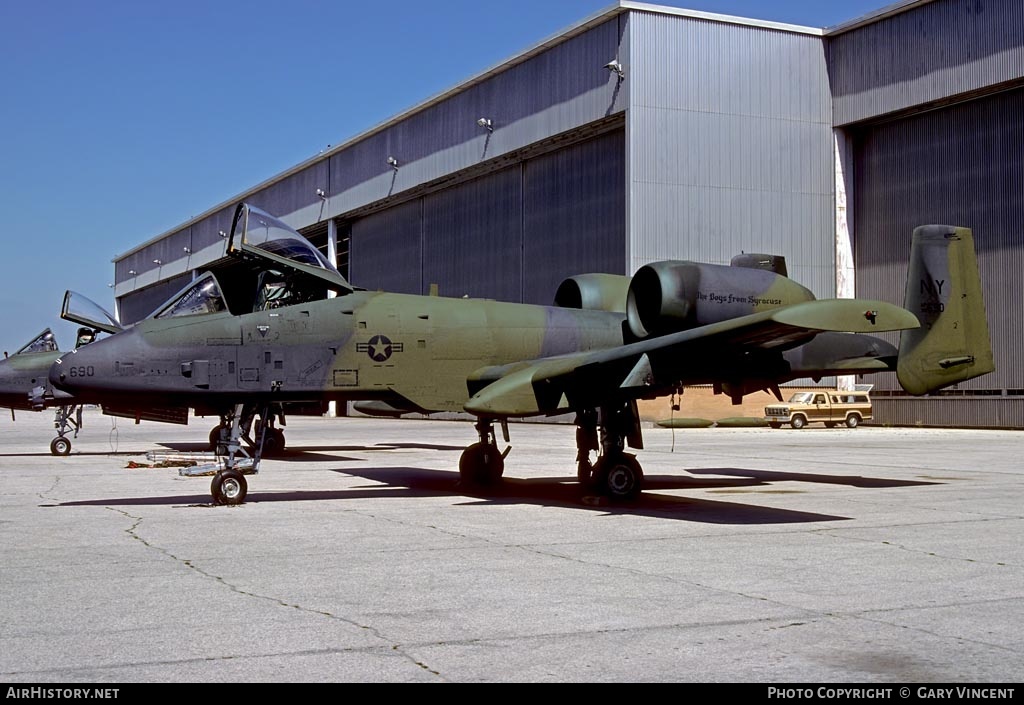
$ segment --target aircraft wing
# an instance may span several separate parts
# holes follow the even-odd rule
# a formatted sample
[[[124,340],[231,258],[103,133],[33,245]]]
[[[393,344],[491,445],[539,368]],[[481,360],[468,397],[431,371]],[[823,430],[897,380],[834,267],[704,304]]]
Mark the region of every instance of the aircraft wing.
[[[564,411],[574,407],[595,407],[618,399],[634,399],[658,393],[677,385],[734,381],[760,388],[795,376],[781,353],[810,341],[820,333],[871,333],[918,328],[919,320],[907,310],[886,302],[852,299],[809,301],[606,349],[483,368],[472,375],[468,381],[472,397],[465,406],[466,411],[484,417],[529,416]],[[845,362],[846,370],[862,365],[869,370],[891,369],[888,364],[868,360],[853,352]]]

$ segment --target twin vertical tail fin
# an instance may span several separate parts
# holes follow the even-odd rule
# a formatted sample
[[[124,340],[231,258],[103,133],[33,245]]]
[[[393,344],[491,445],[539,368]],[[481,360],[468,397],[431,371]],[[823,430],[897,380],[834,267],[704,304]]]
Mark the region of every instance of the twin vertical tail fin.
[[[978,266],[971,229],[929,224],[916,228],[913,237],[904,306],[919,318],[922,327],[903,331],[901,335],[897,368],[898,381],[910,394],[921,395],[995,370]]]

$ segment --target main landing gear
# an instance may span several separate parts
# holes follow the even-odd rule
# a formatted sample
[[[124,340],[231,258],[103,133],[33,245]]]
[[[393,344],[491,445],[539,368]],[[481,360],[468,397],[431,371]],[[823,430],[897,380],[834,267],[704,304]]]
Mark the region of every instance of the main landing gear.
[[[636,403],[632,401],[617,405],[604,406],[596,410],[583,410],[577,413],[577,476],[583,488],[614,499],[626,500],[635,498],[642,491],[644,471],[634,455],[624,451],[626,445],[642,450],[643,445]],[[591,461],[591,452],[600,452],[595,461]]]
[[[283,434],[272,425],[274,414],[270,406],[263,406],[259,411],[259,418],[255,419],[254,410],[238,403],[232,411],[222,417],[220,424],[210,438],[218,458],[213,466],[183,469],[182,474],[204,474],[216,468],[211,484],[211,495],[214,503],[222,505],[237,505],[243,503],[247,494],[247,484],[246,475],[257,474],[260,461],[268,445],[278,450],[283,449]],[[255,437],[250,439],[244,430],[254,423]],[[254,450],[251,457],[241,444],[244,439]],[[280,433],[280,445],[276,444]]]
[[[504,468],[504,459],[511,449],[511,445],[503,452],[498,452],[493,425],[493,421],[486,419],[479,419],[476,426],[480,441],[466,448],[460,458],[459,467],[461,479],[468,484],[479,486],[488,486],[493,485],[500,481]],[[507,426],[502,422],[504,441],[508,442]]]
[[[261,454],[262,457],[275,457],[280,455],[284,452],[286,445],[286,439],[283,431],[274,424],[285,425],[284,414],[278,409],[274,409],[268,416]],[[256,416],[256,409],[250,406],[246,406],[240,418],[242,432],[241,437],[253,452],[259,439],[263,432],[264,422],[257,420],[255,426],[252,426]],[[211,430],[209,437],[210,449],[217,452],[219,446],[223,446],[229,436],[231,423],[230,418],[232,414],[220,416],[220,423]],[[253,436],[248,435],[251,427],[253,431]]]
[[[70,453],[72,445],[71,440],[65,437],[73,429],[73,437],[77,438],[78,433],[82,426],[82,405],[72,405],[58,407],[55,413],[54,426],[57,430],[58,436],[50,442],[50,453],[56,456],[66,456]]]
[[[638,413],[635,400],[597,408],[580,410],[576,416],[577,478],[586,491],[603,495],[615,500],[626,500],[634,498],[641,492],[644,479],[642,467],[632,453],[625,452],[626,446],[642,450],[643,445]],[[498,452],[492,419],[481,419],[475,424],[480,440],[463,451],[459,464],[460,476],[464,483],[481,487],[493,485],[500,481],[504,468],[504,460],[511,448]],[[502,423],[504,441],[508,442],[507,424]],[[592,454],[596,454],[596,459],[592,461]]]

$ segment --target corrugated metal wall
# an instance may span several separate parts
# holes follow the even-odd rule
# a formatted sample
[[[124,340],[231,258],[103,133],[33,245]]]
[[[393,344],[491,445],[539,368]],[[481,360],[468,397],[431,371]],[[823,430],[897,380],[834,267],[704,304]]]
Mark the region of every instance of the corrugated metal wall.
[[[353,284],[371,290],[381,290],[400,293],[422,293],[422,202],[420,198],[366,217],[352,224],[350,248],[350,276]]]
[[[965,390],[1024,390],[1024,302],[1019,295],[1021,275],[1024,270],[1024,120],[1024,89],[1018,89],[854,131],[856,163],[855,214],[855,249],[858,296],[900,302],[903,298],[911,232],[917,225],[939,223],[970,227],[974,233],[997,371],[959,386]],[[986,398],[974,401],[960,400],[948,407],[894,399],[892,422],[994,426],[1005,425],[1007,417],[1020,420],[1020,400]],[[879,389],[899,389],[894,377],[879,378]]]
[[[512,301],[522,301],[522,252],[523,242],[522,221],[523,205],[521,164],[423,198],[423,286],[428,289],[430,284],[437,283],[442,296],[465,296]]]
[[[619,129],[450,188],[359,219],[351,224],[351,282],[363,288],[423,294],[436,282],[442,295],[471,297],[550,304],[558,284],[566,277],[585,272],[625,272],[625,192],[624,135]]]
[[[524,245],[523,302],[551,304],[557,287],[564,278],[580,273],[599,272],[621,274],[626,272],[626,237],[625,136],[621,130],[526,162],[523,168],[524,190]]]
[[[844,125],[980,89],[1024,77],[1024,4],[1018,0],[937,0],[907,12],[828,38],[835,123]]]
[[[162,282],[154,286],[139,290],[120,300],[119,307],[120,321],[125,324],[137,322],[150,314],[168,299],[192,280],[192,276],[190,272]]]
[[[504,154],[511,153],[556,134],[571,131],[626,107],[612,74],[602,67],[617,55],[620,34],[618,17],[541,53],[379,132],[330,158],[329,215],[340,215]],[[493,120],[493,133],[481,128],[476,121],[482,117]],[[400,165],[396,173],[386,162],[388,155],[396,158]]]
[[[627,120],[630,190],[631,272],[648,261],[675,258],[724,263],[740,251],[785,254],[791,275],[823,298],[835,295],[834,216],[834,175],[830,97],[824,48],[821,36],[635,11],[629,15],[630,103]]]
[[[915,398],[883,398],[873,396],[873,413],[874,423],[879,423],[906,426],[980,427],[987,428],[1024,428],[1024,397],[966,398],[935,397]]]
[[[312,163],[245,198],[299,229],[323,219],[344,215],[374,203],[402,197],[402,193],[464,169],[468,169],[562,133],[566,133],[625,110],[625,100],[612,73],[602,67],[617,54],[624,19],[618,13],[610,19],[445,98],[360,139],[339,152]],[[120,260],[114,268],[118,296],[159,281],[161,273],[153,271],[152,259],[162,259],[156,252],[166,249],[162,241],[176,239],[190,228],[186,225],[181,230]],[[189,267],[198,267],[224,254],[205,233],[230,229],[230,212],[225,223],[223,210],[191,225],[194,242]],[[172,245],[164,256],[183,260],[183,250]],[[493,120],[493,133],[476,124],[481,116]],[[397,172],[386,161],[390,155],[398,160]],[[329,197],[325,203],[315,192],[321,188]],[[126,275],[131,268],[140,274]]]

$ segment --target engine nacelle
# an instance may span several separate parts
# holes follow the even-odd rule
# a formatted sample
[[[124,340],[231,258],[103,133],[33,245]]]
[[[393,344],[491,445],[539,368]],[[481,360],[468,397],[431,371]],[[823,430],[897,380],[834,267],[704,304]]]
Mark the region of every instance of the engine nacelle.
[[[642,266],[634,275],[629,286],[626,314],[631,332],[638,338],[657,336],[723,321],[779,307],[815,299],[809,290],[786,277],[767,270],[681,261],[661,261]]]
[[[753,253],[743,253],[732,258],[729,266],[768,270],[783,276],[788,276],[786,261],[784,256],[776,255]]]
[[[553,305],[558,307],[624,313],[626,309],[627,293],[631,280],[629,276],[598,273],[578,275],[565,279],[557,289]]]

